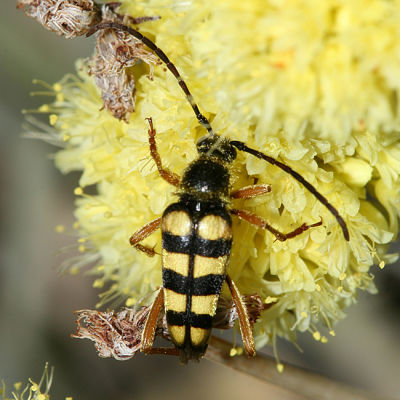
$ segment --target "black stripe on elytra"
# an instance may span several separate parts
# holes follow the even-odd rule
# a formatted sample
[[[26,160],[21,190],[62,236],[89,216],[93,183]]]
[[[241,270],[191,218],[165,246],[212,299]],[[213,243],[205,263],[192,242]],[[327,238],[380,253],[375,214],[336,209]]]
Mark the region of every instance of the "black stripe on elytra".
[[[173,235],[167,232],[162,232],[162,246],[166,251],[176,253],[190,254],[193,246],[192,235],[180,236]]]
[[[213,240],[204,239],[196,236],[195,243],[195,254],[206,257],[217,258],[221,256],[229,255],[231,250],[232,244],[232,240],[221,239]]]
[[[162,232],[162,245],[165,250],[169,252],[198,255],[205,257],[216,258],[230,254],[232,244],[232,240],[221,239],[213,240],[209,240],[194,236],[189,235],[185,236],[179,236],[173,235],[168,232]]]
[[[191,313],[181,312],[176,312],[171,310],[167,310],[166,315],[168,325],[184,326],[184,325],[193,327],[198,328],[206,329],[210,329],[212,325],[212,319],[213,319],[210,315],[206,314],[197,314],[190,312]]]
[[[202,296],[219,294],[221,290],[222,284],[225,278],[225,275],[211,274],[196,278],[191,279],[180,274],[168,268],[163,268],[162,273],[163,283],[163,287],[171,290],[179,294],[188,294],[190,284],[191,288],[190,295]]]
[[[187,294],[188,278],[172,270],[167,268],[163,268],[162,273],[163,287],[171,290],[179,294]]]
[[[218,295],[220,293],[223,282],[225,279],[225,275],[210,274],[204,276],[193,279],[193,289],[191,293],[192,295],[199,296],[209,295],[216,294]]]

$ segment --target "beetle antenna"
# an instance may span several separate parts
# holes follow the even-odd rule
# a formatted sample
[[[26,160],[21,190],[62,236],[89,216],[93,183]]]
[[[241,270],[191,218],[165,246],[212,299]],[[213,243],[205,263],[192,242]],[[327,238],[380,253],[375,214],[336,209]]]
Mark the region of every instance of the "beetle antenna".
[[[140,41],[154,52],[167,67],[177,80],[195,114],[200,124],[207,130],[210,135],[214,136],[214,132],[209,121],[200,111],[187,85],[178,70],[165,53],[150,39],[131,27],[115,22],[103,22],[94,26],[86,35],[88,37],[100,30],[107,29],[113,29],[123,31],[128,33]],[[237,141],[231,141],[230,144],[240,150],[253,155],[258,158],[263,159],[271,164],[280,168],[292,176],[311,192],[335,217],[342,229],[345,239],[349,242],[349,232],[345,222],[335,207],[331,205],[327,199],[323,195],[318,192],[316,188],[303,178],[302,176],[287,165],[275,159],[247,146],[243,142]]]
[[[346,224],[344,220],[340,215],[336,208],[332,205],[329,202],[322,194],[318,192],[316,188],[302,177],[302,176],[287,165],[275,159],[245,145],[245,143],[238,141],[231,141],[230,144],[235,147],[239,150],[246,152],[253,155],[258,158],[262,159],[273,165],[277,166],[289,174],[302,184],[306,188],[334,215],[342,230],[346,240],[349,241],[349,232]]]
[[[123,31],[128,33],[140,41],[152,50],[166,66],[176,78],[195,114],[200,124],[207,130],[210,135],[215,135],[208,120],[200,111],[193,97],[181,75],[175,66],[164,52],[151,40],[147,37],[143,35],[138,31],[132,28],[122,24],[114,22],[103,22],[94,26],[86,35],[88,37],[100,30],[107,29],[113,29]]]

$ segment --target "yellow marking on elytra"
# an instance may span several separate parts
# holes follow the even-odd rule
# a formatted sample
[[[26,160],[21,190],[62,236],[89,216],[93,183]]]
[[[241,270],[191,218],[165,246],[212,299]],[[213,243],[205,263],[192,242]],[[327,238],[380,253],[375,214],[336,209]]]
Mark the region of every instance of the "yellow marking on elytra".
[[[211,295],[197,296],[193,295],[191,299],[191,310],[193,313],[200,314],[208,314],[212,316],[214,316],[218,300],[218,295]]]
[[[179,312],[185,312],[186,310],[186,295],[184,294],[179,294],[169,289],[164,288],[164,296],[165,308],[172,311]]]
[[[203,344],[207,342],[210,333],[209,329],[198,328],[192,327],[190,329],[190,333],[191,341],[193,345],[198,346]]]
[[[192,222],[190,216],[184,211],[172,211],[162,218],[162,230],[176,236],[185,236],[190,234],[192,229]]]
[[[198,235],[202,238],[208,240],[228,239],[228,240],[232,238],[232,232],[231,228],[226,220],[219,216],[212,215],[208,215],[202,218],[198,225]]]
[[[185,331],[186,327],[184,326],[168,325],[169,332],[172,338],[177,345],[181,345],[184,343],[185,337]]]
[[[196,278],[210,274],[221,274],[221,275],[226,273],[226,267],[228,256],[222,256],[217,258],[207,257],[196,255],[194,258],[194,269],[193,274],[194,278]]]
[[[169,269],[184,276],[188,276],[189,268],[189,255],[180,253],[169,252],[163,249],[162,256],[162,262],[163,268]]]

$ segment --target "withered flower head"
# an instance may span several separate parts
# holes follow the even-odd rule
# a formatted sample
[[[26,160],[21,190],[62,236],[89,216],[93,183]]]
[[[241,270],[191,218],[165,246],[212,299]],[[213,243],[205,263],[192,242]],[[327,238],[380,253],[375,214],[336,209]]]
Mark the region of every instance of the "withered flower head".
[[[95,81],[102,93],[104,108],[111,112],[115,118],[128,122],[129,116],[135,109],[135,82],[132,72],[126,69],[137,64],[140,59],[150,66],[149,79],[152,79],[154,65],[161,63],[154,54],[146,50],[142,43],[127,33],[110,29],[96,31],[96,52],[89,62],[89,74],[94,75]],[[67,38],[71,38],[93,33],[98,22],[117,22],[125,24],[137,24],[156,19],[160,17],[144,17],[134,18],[117,13],[120,3],[108,3],[101,6],[91,0],[21,0],[17,2],[17,7],[23,9],[27,15],[35,19],[47,29]]]
[[[105,358],[112,357],[118,360],[125,360],[131,358],[140,350],[141,342],[141,337],[144,326],[150,307],[143,307],[135,314],[133,310],[125,309],[117,313],[111,311],[107,312],[103,312],[92,310],[83,310],[77,311],[78,317],[76,323],[78,324],[76,333],[71,337],[91,340],[95,342],[95,346],[99,356]]]
[[[133,112],[135,108],[135,83],[133,75],[127,68],[134,66],[140,60],[146,62],[150,67],[149,79],[153,78],[153,66],[159,63],[158,58],[152,53],[144,49],[143,44],[126,32],[118,31],[111,29],[105,29],[96,32],[96,52],[89,63],[89,73],[94,75],[96,83],[102,92],[102,96],[104,107],[112,113],[114,117],[124,120],[128,122],[129,114]],[[103,6],[102,11],[102,21],[107,21],[111,22],[118,21],[126,22],[123,17],[116,13],[108,7]]]
[[[95,64],[91,66],[91,72],[94,73],[118,72],[124,68],[134,66],[140,60],[146,62],[150,67],[150,77],[153,77],[153,65],[160,62],[157,56],[145,49],[143,43],[139,41],[127,32],[119,31],[112,29],[101,29],[96,34],[96,57],[101,61],[100,65]],[[131,18],[123,16],[115,12],[107,6],[102,6],[102,22],[122,22],[124,25],[131,21]],[[156,18],[148,17],[140,20],[151,20]],[[97,59],[92,60],[97,62]]]
[[[98,13],[97,8],[93,0],[20,0],[17,4],[17,8],[23,8],[27,15],[35,19],[47,29],[61,36],[65,36],[67,39],[78,36],[85,35],[96,22],[98,17]]]
[[[150,306],[144,306],[137,310],[126,308],[119,312],[110,311],[104,312],[93,310],[82,310],[76,311],[77,316],[77,330],[75,334],[71,335],[73,338],[88,339],[95,342],[95,347],[98,352],[99,356],[105,358],[112,357],[118,360],[126,360],[131,358],[141,349],[142,333],[150,310]],[[238,317],[235,305],[231,300],[220,298],[213,326],[219,329],[231,329]],[[256,295],[244,295],[242,298],[247,310],[251,324],[255,323],[264,307],[260,297]],[[161,336],[169,341],[168,327],[163,313],[161,313],[158,319],[156,334]]]
[[[219,297],[218,304],[216,314],[213,321],[213,327],[219,329],[233,329],[235,322],[238,318],[237,310],[234,302],[230,299]],[[243,295],[242,299],[246,308],[249,319],[250,324],[254,324],[260,316],[260,312],[270,307],[273,304],[263,304],[262,300],[258,294],[254,294],[252,295]]]
[[[135,81],[133,75],[124,69],[117,73],[99,73],[94,76],[96,84],[102,92],[101,96],[103,101],[104,108],[111,112],[114,117],[127,122],[129,114],[135,110]]]

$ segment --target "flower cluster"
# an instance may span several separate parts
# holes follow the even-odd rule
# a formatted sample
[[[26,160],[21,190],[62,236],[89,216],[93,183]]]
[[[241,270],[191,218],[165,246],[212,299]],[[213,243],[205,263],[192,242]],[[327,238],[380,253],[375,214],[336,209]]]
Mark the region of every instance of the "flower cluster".
[[[31,379],[29,379],[29,384],[23,386],[22,382],[18,382],[14,383],[14,389],[11,394],[12,394],[14,400],[49,400],[50,396],[49,392],[52,384],[54,369],[53,367],[49,367],[47,363],[46,364],[42,376],[38,384]],[[0,387],[0,398],[3,400],[9,400],[4,382],[2,382],[2,387]],[[66,397],[65,400],[72,400],[72,397]]]
[[[276,335],[296,341],[296,331],[310,331],[316,340],[327,341],[316,326],[322,322],[333,336],[333,324],[344,317],[346,308],[356,299],[358,289],[375,293],[371,265],[394,262],[396,255],[387,254],[387,244],[397,235],[400,206],[400,111],[397,99],[400,89],[400,1],[369,0],[316,2],[311,0],[292,0],[288,2],[257,0],[239,1],[122,0],[121,13],[136,17],[156,15],[162,18],[141,24],[141,31],[155,40],[181,72],[200,108],[211,121],[215,132],[244,142],[291,166],[322,193],[337,208],[349,227],[350,241],[345,240],[336,220],[315,197],[285,172],[249,155],[239,154],[232,171],[232,190],[256,181],[271,185],[271,192],[258,198],[234,203],[234,208],[243,208],[259,215],[280,231],[287,232],[304,223],[316,223],[322,216],[323,224],[285,242],[279,242],[269,233],[234,218],[234,241],[228,272],[243,294],[257,293],[265,303],[275,303],[262,313],[254,328],[258,347],[275,341]],[[151,258],[129,247],[128,240],[132,233],[159,216],[174,199],[173,189],[161,179],[149,155],[146,118],[152,117],[157,133],[157,141],[163,164],[178,174],[196,157],[195,141],[206,132],[199,126],[175,78],[164,67],[155,67],[153,81],[146,78],[147,71],[137,64],[133,67],[136,83],[136,108],[123,123],[101,109],[101,96],[86,68],[79,63],[78,78],[67,77],[52,88],[56,100],[40,109],[50,113],[50,123],[64,148],[55,155],[57,167],[64,172],[82,170],[77,194],[76,215],[82,257],[73,267],[97,260],[90,271],[97,276],[93,286],[104,289],[101,304],[124,295],[127,307],[139,302],[161,284],[161,259]],[[144,243],[160,252],[160,236],[154,233]],[[97,194],[85,194],[85,186],[96,185]]]

